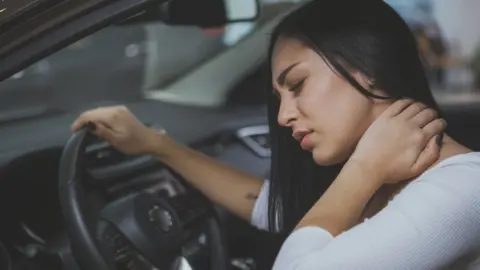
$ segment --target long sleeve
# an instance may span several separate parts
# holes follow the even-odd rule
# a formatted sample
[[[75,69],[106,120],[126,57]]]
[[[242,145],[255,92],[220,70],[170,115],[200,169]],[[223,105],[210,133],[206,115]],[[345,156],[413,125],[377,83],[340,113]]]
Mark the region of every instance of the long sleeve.
[[[254,206],[251,217],[250,224],[255,227],[262,230],[268,230],[269,227],[268,222],[268,208],[269,186],[269,180],[265,180]]]
[[[317,227],[301,228],[291,234],[282,246],[274,266],[273,270],[354,269],[441,269],[451,265],[461,258],[480,251],[480,156],[477,152],[453,158],[432,168],[410,184],[390,202],[388,206],[372,218],[333,238],[325,229]]]

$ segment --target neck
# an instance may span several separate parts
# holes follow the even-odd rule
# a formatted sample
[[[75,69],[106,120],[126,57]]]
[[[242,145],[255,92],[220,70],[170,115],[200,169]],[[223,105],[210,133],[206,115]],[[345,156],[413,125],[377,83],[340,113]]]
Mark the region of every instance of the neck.
[[[366,210],[366,216],[372,216],[382,209],[389,200],[390,200],[404,188],[411,181],[403,181],[398,183],[389,185],[385,185],[380,189],[374,197],[372,201],[373,202],[370,208]],[[445,133],[440,152],[440,156],[438,159],[429,169],[433,167],[442,161],[446,159],[460,154],[465,154],[473,151],[458,143]]]
[[[435,166],[442,161],[446,159],[460,154],[465,154],[473,151],[469,149],[457,142],[452,138],[445,133],[442,143],[439,157],[435,163],[431,165],[429,169]],[[385,185],[384,188],[389,193],[395,193],[404,188],[410,181],[403,181],[393,185]]]
[[[462,145],[446,134],[445,134],[440,152],[440,156],[436,162],[431,166],[433,166],[437,165],[440,162],[450,157],[455,156],[461,154],[465,154],[473,151]]]

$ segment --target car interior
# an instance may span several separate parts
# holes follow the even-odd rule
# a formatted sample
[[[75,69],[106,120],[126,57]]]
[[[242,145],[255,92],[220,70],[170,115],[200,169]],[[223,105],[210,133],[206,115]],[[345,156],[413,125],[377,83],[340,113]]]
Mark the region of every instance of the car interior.
[[[267,64],[264,56],[269,32],[280,17],[302,4],[295,1],[272,3],[264,2],[261,14],[242,22],[232,22],[220,28],[192,25],[191,16],[178,17],[169,22],[148,22],[150,14],[145,18],[119,23],[85,37],[21,70],[0,83],[0,269],[11,270],[29,269],[68,270],[86,269],[90,265],[106,267],[101,269],[270,269],[283,239],[282,236],[259,230],[209,201],[186,183],[180,174],[150,156],[126,156],[101,140],[89,134],[89,126],[72,136],[70,125],[79,114],[87,109],[113,104],[124,104],[147,125],[165,132],[177,141],[231,166],[265,179],[269,178],[270,156],[266,103]],[[438,100],[448,123],[447,133],[473,150],[480,150],[480,101],[444,101]],[[236,37],[233,41],[224,39],[228,35]]]

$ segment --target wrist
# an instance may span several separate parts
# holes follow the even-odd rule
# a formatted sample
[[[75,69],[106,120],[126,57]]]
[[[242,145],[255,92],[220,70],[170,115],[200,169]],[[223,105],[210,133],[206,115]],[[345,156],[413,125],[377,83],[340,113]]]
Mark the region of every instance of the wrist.
[[[384,184],[386,180],[386,175],[383,175],[380,167],[375,165],[375,163],[366,160],[361,158],[352,156],[347,162],[344,167],[344,169],[349,169],[354,170],[357,175],[358,173],[361,179],[368,179],[366,184],[370,186],[376,190],[380,188]]]
[[[147,154],[154,156],[157,158],[162,159],[168,156],[170,152],[170,150],[169,150],[174,142],[166,134],[156,130],[149,128],[148,129],[148,134],[146,139],[147,143],[147,148],[146,150]]]

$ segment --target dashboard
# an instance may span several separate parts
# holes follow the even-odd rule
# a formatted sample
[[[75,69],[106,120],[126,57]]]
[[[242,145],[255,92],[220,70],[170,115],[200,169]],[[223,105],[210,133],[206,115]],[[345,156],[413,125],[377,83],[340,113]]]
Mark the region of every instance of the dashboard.
[[[37,131],[13,137],[5,137],[11,143],[1,143],[4,162],[0,172],[0,213],[3,219],[0,228],[0,269],[14,270],[25,269],[57,269],[76,270],[76,264],[69,249],[68,240],[63,224],[57,189],[57,172],[63,144],[69,136],[68,127],[72,116],[64,116],[57,118],[57,124]],[[131,110],[145,122],[155,126],[158,122],[176,140],[230,165],[264,178],[269,168],[268,128],[264,125],[263,109],[254,114],[251,109],[244,111],[218,113],[210,111],[199,114],[200,110],[192,109],[197,118],[203,116],[206,123],[217,122],[215,126],[202,126],[190,118],[184,125],[174,124],[173,119],[166,121],[152,121],[135,106],[129,106]],[[86,148],[88,173],[91,177],[88,183],[90,190],[91,201],[101,204],[138,192],[144,191],[165,197],[171,197],[181,193],[185,187],[185,183],[181,176],[152,157],[148,156],[129,157],[121,154],[104,142],[98,141]],[[111,238],[119,252],[118,257],[124,257],[126,250],[121,240]],[[192,244],[187,251],[193,259],[201,251],[198,245]],[[185,113],[187,109],[179,109],[180,117],[190,117],[191,113]],[[161,117],[158,107],[150,112]],[[14,150],[7,159],[5,148]],[[37,143],[46,133],[50,133],[41,144]],[[34,140],[27,140],[27,136],[36,135]],[[16,129],[26,129],[27,125],[23,124]],[[57,133],[59,126],[63,121],[62,131]],[[33,126],[38,125],[40,121],[28,124]],[[44,124],[49,122],[54,119],[45,119]],[[14,144],[23,146],[13,149]],[[213,118],[217,121],[207,121]],[[12,127],[6,132],[12,132]],[[142,260],[137,258],[137,264]]]

